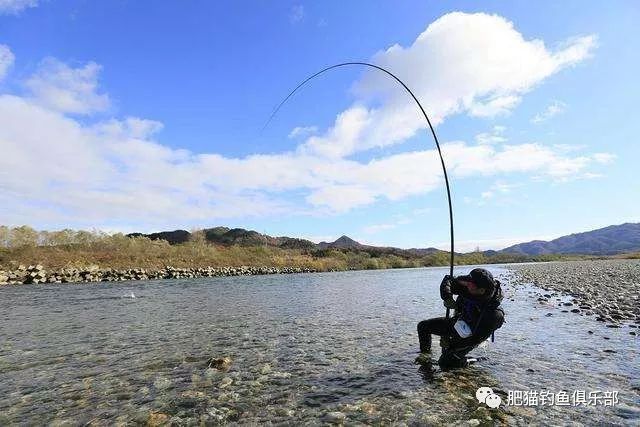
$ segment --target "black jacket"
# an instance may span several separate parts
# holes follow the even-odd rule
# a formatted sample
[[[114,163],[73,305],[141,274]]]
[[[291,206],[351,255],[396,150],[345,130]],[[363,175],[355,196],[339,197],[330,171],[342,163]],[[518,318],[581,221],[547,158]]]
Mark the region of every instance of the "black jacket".
[[[461,346],[474,346],[490,337],[495,330],[501,327],[504,322],[504,311],[500,306],[503,296],[499,281],[495,280],[493,287],[488,290],[487,296],[480,298],[470,295],[464,286],[460,285],[457,278],[453,278],[445,277],[440,288],[440,293],[443,300],[453,298],[453,294],[458,295],[452,322],[462,318],[471,328],[472,334],[470,337],[463,339],[454,335],[452,345]]]

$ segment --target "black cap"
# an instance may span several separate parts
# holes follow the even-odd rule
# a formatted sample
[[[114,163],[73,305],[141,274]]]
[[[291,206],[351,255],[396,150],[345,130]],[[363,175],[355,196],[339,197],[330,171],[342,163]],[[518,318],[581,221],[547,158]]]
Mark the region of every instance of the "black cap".
[[[494,279],[492,275],[488,270],[481,268],[476,268],[471,271],[469,275],[475,284],[480,288],[491,289],[495,288],[496,284]]]

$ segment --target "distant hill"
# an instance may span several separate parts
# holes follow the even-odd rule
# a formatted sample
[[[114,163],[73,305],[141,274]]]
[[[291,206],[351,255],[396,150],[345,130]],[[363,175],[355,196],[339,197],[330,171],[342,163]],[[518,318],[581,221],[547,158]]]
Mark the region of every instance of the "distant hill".
[[[416,255],[421,256],[428,255],[439,252],[442,252],[442,250],[436,248],[430,247],[428,248],[415,248],[407,249],[407,251]]]
[[[204,230],[205,238],[208,242],[226,245],[258,246],[263,245],[268,245],[277,246],[277,242],[276,239],[270,236],[264,235],[252,230],[247,230],[239,228],[230,229],[226,227],[218,227]]]
[[[215,227],[202,230],[206,241],[210,243],[228,246],[234,245],[247,246],[272,246],[290,249],[314,249],[318,246],[309,240],[286,237],[274,237],[254,231],[240,228]],[[173,245],[187,242],[194,237],[190,232],[183,230],[170,231],[147,234],[139,233],[133,233],[126,235],[129,237],[137,237],[142,236],[147,237],[153,240],[165,240]]]
[[[535,240],[530,242],[517,244],[501,250],[500,253],[511,253],[525,255],[564,254],[607,255],[640,251],[640,223],[627,223],[620,225],[614,225],[591,231],[573,234],[548,241]]]
[[[177,230],[173,231],[169,231],[147,234],[137,233],[133,233],[126,235],[129,237],[135,237],[144,236],[149,238],[153,240],[165,240],[171,244],[179,244],[187,242],[191,239],[191,233],[185,230]]]
[[[326,242],[321,242],[317,245],[319,249],[336,248],[344,249],[349,248],[361,248],[365,246],[354,240],[345,235],[344,235],[334,241],[330,243]]]
[[[508,247],[499,251],[485,251],[480,254],[489,257],[493,257],[503,254],[530,256],[557,254],[608,255],[640,251],[640,223],[628,223],[620,225],[615,225],[596,230],[564,236],[550,241],[537,240]],[[422,248],[402,249],[391,247],[379,247],[362,244],[345,235],[332,242],[322,242],[318,244],[305,239],[286,237],[274,237],[254,231],[240,228],[215,227],[202,230],[207,242],[227,246],[235,245],[246,246],[271,246],[289,249],[316,250],[324,251],[334,249],[345,251],[364,251],[372,256],[387,255],[396,255],[402,257],[420,257],[447,252],[434,248]],[[185,243],[194,237],[186,230],[176,230],[149,234],[133,233],[129,237],[144,236],[154,239],[163,239],[172,244]]]

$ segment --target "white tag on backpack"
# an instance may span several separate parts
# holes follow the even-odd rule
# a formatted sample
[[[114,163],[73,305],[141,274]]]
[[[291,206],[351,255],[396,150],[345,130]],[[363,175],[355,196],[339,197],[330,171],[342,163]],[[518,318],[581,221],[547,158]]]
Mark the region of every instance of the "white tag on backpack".
[[[461,338],[466,338],[472,335],[472,331],[468,324],[464,321],[461,319],[454,323],[454,328],[458,334]]]

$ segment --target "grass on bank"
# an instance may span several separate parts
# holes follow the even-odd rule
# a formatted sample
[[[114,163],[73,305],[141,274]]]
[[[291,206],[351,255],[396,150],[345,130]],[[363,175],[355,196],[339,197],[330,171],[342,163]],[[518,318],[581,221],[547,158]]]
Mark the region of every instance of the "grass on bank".
[[[128,237],[121,234],[107,235],[103,233],[92,233],[82,232],[87,234],[58,236],[58,241],[29,238],[20,240],[16,238],[10,248],[6,243],[0,247],[0,269],[13,269],[19,266],[41,264],[47,269],[96,266],[103,268],[123,269],[134,268],[157,269],[167,266],[180,267],[217,267],[254,266],[311,268],[319,271],[406,268],[430,266],[446,266],[449,262],[449,253],[443,251],[420,256],[404,251],[387,252],[374,249],[327,249],[323,250],[287,249],[271,246],[228,246],[214,245],[199,238],[176,246],[162,240],[152,240],[146,237]],[[481,252],[456,255],[456,264],[481,264],[579,259],[592,259],[595,257],[547,255],[530,257],[511,254],[487,255]]]

